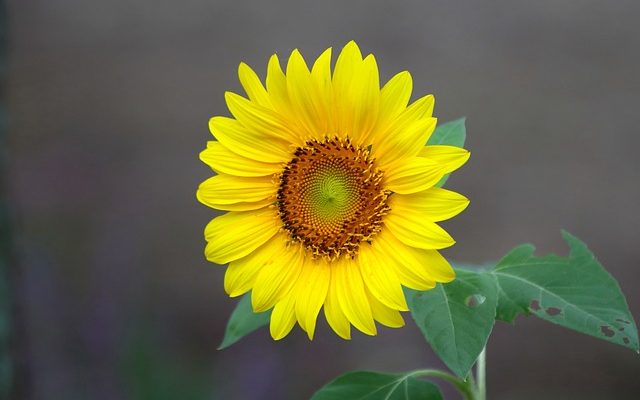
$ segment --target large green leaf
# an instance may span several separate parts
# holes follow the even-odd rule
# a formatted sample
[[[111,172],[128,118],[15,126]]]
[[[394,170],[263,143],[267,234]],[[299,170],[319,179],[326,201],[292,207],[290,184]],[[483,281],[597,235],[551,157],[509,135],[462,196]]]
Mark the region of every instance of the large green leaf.
[[[494,276],[499,289],[498,318],[510,322],[519,314],[533,314],[538,317],[567,328],[633,349],[638,351],[638,331],[625,299],[616,281],[601,265],[583,242],[566,232],[562,233],[570,248],[569,257],[559,257],[555,255],[537,257],[533,256],[534,247],[530,245],[519,246],[502,259],[490,273]]]
[[[510,297],[499,284],[493,270],[487,271],[496,279],[496,283],[498,290],[498,302],[496,315],[496,319],[510,323],[514,323],[516,317],[521,314],[526,315],[530,315],[528,304],[520,305]],[[492,269],[499,265],[503,266],[510,265],[517,265],[522,262],[530,259],[536,248],[530,244],[524,244],[518,246],[513,249],[506,255]]]
[[[248,334],[269,323],[271,311],[260,313],[254,313],[252,309],[251,302],[250,293],[244,295],[231,315],[226,327],[224,338],[218,349],[223,349],[228,347],[235,343]]]
[[[453,282],[446,284],[438,284],[434,289],[423,292],[407,290],[410,310],[414,320],[433,349],[448,367],[457,375],[462,378],[466,377],[486,343],[495,321],[497,298],[497,291],[496,286],[491,276],[477,272],[458,269],[456,278]]]
[[[414,378],[412,373],[406,374],[388,374],[365,371],[356,371],[343,375],[326,385],[313,395],[312,400],[431,400],[442,400],[442,396],[437,386],[429,382]]]
[[[427,142],[427,145],[446,145],[459,147],[463,147],[465,142],[466,136],[465,117],[452,121],[448,122],[438,126]],[[446,174],[436,185],[438,187],[442,187],[448,179],[450,174]]]

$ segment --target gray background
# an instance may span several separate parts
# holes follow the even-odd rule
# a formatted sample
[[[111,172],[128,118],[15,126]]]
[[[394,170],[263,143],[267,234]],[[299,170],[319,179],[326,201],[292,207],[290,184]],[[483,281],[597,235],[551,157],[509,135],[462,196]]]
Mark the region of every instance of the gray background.
[[[236,73],[238,63],[245,60],[263,75],[269,55],[276,51],[283,59],[297,46],[309,61],[330,45],[337,49],[354,38],[365,52],[375,52],[384,79],[405,68],[413,73],[415,94],[435,93],[437,115],[443,122],[466,114],[471,161],[447,183],[471,199],[469,210],[445,225],[459,243],[445,254],[452,259],[471,262],[496,260],[515,245],[529,241],[537,245],[540,253],[567,251],[559,233],[562,227],[586,241],[623,287],[636,320],[640,312],[639,186],[640,66],[640,3],[636,1],[347,1],[294,1],[290,2],[9,0],[9,42],[10,193],[16,212],[18,253],[21,263],[18,291],[24,333],[19,339],[31,377],[23,383],[32,399],[303,399],[336,375],[357,368],[397,371],[441,365],[410,321],[404,330],[384,329],[375,339],[357,334],[351,342],[340,341],[322,321],[312,344],[297,328],[285,341],[274,343],[264,329],[225,351],[215,350],[234,302],[222,291],[223,268],[204,261],[202,229],[214,213],[194,200],[195,187],[211,173],[196,157],[209,137],[207,118],[226,113],[222,92],[239,89]],[[637,399],[640,392],[640,357],[627,349],[570,332],[538,320],[520,318],[515,326],[498,323],[490,340],[488,354],[488,384],[490,399]]]

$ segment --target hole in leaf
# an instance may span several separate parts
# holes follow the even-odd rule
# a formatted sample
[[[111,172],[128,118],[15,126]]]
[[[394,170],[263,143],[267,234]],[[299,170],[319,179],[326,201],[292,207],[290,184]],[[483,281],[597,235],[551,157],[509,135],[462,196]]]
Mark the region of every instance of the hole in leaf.
[[[615,331],[614,331],[608,326],[604,325],[602,326],[601,327],[601,332],[607,337],[611,337],[615,335]]]
[[[477,307],[485,302],[486,298],[486,297],[480,294],[475,294],[470,296],[469,296],[465,299],[465,303],[468,307],[473,308]]]
[[[550,316],[555,316],[560,314],[561,312],[562,311],[558,308],[554,307],[550,307],[546,309],[546,313]]]
[[[626,337],[624,337],[623,340],[624,344],[629,344],[629,339]]]
[[[530,303],[530,309],[534,311],[539,311],[541,308],[538,300],[532,300]]]
[[[616,318],[616,321],[627,324],[631,324],[630,323],[629,321],[618,318],[617,320]]]
[[[617,329],[620,331],[624,331],[624,327],[622,326]]]

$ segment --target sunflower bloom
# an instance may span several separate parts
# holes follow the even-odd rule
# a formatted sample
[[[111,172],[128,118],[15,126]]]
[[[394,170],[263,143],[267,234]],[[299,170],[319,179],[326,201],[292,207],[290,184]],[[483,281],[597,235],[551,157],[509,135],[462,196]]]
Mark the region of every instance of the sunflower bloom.
[[[431,94],[409,104],[413,82],[408,71],[398,73],[380,89],[377,63],[373,55],[363,56],[354,41],[342,48],[332,72],[330,48],[323,52],[309,68],[299,51],[292,51],[284,72],[276,54],[269,59],[265,85],[247,64],[239,65],[239,78],[248,98],[227,91],[224,98],[233,117],[213,117],[208,124],[216,140],[208,143],[200,158],[217,173],[199,186],[196,198],[205,205],[228,212],[213,219],[205,228],[206,258],[216,264],[228,264],[224,279],[225,290],[232,298],[250,292],[254,312],[272,311],[269,332],[276,341],[286,336],[297,322],[312,340],[321,308],[330,327],[342,338],[350,339],[352,325],[367,335],[376,335],[376,322],[391,328],[405,325],[400,311],[408,310],[402,287],[428,291],[439,282],[450,282],[456,274],[438,250],[455,244],[451,236],[436,223],[459,214],[469,203],[464,196],[435,186],[442,177],[460,167],[470,157],[467,150],[449,146],[425,146],[436,125]]]

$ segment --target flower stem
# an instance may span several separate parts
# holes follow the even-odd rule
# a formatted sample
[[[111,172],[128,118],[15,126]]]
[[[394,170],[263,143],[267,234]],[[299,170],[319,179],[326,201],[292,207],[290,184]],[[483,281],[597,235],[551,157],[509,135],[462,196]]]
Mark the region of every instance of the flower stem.
[[[465,400],[486,400],[486,346],[481,352],[476,363],[475,379],[471,371],[466,380],[461,379],[449,373],[440,370],[432,369],[424,369],[411,372],[407,376],[417,376],[437,378],[444,380],[456,388]]]
[[[469,381],[465,381],[451,374],[447,373],[443,371],[432,369],[424,369],[412,372],[410,375],[415,376],[420,376],[438,378],[443,380],[449,383],[457,389],[461,393],[465,400],[477,400],[474,391],[473,387]]]
[[[486,400],[486,346],[481,352],[478,359],[476,369],[476,378],[477,382],[476,391],[476,400]]]

